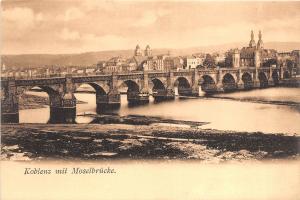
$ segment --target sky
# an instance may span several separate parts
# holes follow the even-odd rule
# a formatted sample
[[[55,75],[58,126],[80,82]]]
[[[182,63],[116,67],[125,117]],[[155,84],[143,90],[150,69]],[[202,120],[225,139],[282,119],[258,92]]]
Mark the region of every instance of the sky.
[[[300,2],[226,2],[178,1],[134,1],[60,0],[3,0],[1,4],[1,40],[1,54],[62,53],[77,53],[91,51],[134,49],[137,43],[143,48],[148,44],[153,48],[182,48],[215,45],[236,42],[249,42],[250,31],[254,30],[256,42],[258,31],[262,31],[264,42],[278,41],[283,42],[300,42]]]

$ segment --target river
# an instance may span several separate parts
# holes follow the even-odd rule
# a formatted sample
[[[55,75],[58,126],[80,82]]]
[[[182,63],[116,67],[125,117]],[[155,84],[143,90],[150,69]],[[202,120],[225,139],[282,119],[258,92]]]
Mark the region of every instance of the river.
[[[146,105],[135,107],[128,107],[126,98],[126,94],[121,96],[121,108],[113,112],[123,115],[133,114],[137,115],[156,116],[181,120],[185,120],[207,122],[211,122],[201,127],[203,128],[224,130],[245,131],[250,132],[259,131],[269,133],[279,133],[300,134],[300,112],[299,108],[300,102],[300,88],[269,88],[265,89],[261,89],[214,95],[213,97],[204,97],[183,99],[177,98],[173,101],[154,103],[153,98],[150,96],[150,103]],[[44,108],[20,110],[20,123],[46,123],[49,118],[49,107]],[[95,113],[96,109],[96,101],[95,94],[85,93],[76,93],[75,95],[78,100],[87,102],[87,104],[77,104],[77,114],[90,113]],[[77,123],[88,123],[93,119],[89,117],[76,116]],[[43,96],[47,95],[46,93],[36,92],[32,92],[27,93]]]

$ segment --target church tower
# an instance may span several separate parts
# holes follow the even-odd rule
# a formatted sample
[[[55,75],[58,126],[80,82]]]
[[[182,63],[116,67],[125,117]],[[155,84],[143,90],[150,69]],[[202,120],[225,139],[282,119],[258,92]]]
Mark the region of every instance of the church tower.
[[[149,45],[147,45],[145,51],[145,56],[152,56],[152,50],[151,50]]]
[[[137,45],[135,49],[134,56],[142,56],[142,50],[141,50],[139,45]]]
[[[255,47],[256,45],[254,38],[254,34],[252,29],[251,34],[251,39],[249,43],[249,47]]]
[[[232,58],[232,64],[233,68],[239,68],[240,66],[240,53],[238,49],[236,49],[233,51]]]
[[[259,31],[259,36],[258,34],[259,38],[257,45],[258,50],[259,49],[263,49],[263,44],[261,31]]]
[[[254,56],[254,62],[255,68],[259,68],[261,64],[261,58],[260,51],[257,49],[255,49]]]

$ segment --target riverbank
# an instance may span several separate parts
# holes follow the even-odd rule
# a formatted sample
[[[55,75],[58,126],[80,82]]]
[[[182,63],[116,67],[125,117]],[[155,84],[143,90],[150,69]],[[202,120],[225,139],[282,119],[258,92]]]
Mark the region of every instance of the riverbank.
[[[281,134],[267,134],[259,132],[244,132],[224,131],[209,129],[202,129],[198,127],[167,125],[158,124],[154,123],[149,125],[109,124],[32,124],[22,124],[2,125],[1,129],[2,135],[1,160],[95,160],[128,159],[153,159],[166,160],[170,159],[189,160],[196,160],[207,163],[238,162],[249,160],[254,161],[273,160],[290,159],[295,160],[300,158],[300,137],[295,135],[294,136]]]

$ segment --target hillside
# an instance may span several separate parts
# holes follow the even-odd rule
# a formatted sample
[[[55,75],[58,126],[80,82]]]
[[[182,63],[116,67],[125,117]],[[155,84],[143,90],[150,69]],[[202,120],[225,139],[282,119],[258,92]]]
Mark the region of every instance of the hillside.
[[[131,57],[133,53],[133,49],[131,50],[119,50],[109,51],[89,52],[77,54],[33,54],[11,55],[2,55],[1,57],[2,63],[4,63],[6,67],[30,67],[58,65],[67,65],[84,66],[96,64],[99,60],[107,60],[112,57],[117,56],[121,56],[127,58]],[[248,44],[242,43],[229,43],[231,44],[213,45],[209,46],[195,47],[180,49],[153,49],[153,55],[163,54],[167,54],[169,51],[171,55],[175,56],[182,55],[182,56],[200,52],[209,53],[218,51],[219,52],[223,52],[231,48],[240,48]],[[296,49],[300,49],[300,42],[270,42],[265,44],[265,48],[275,49],[280,52],[285,51],[290,51]]]

